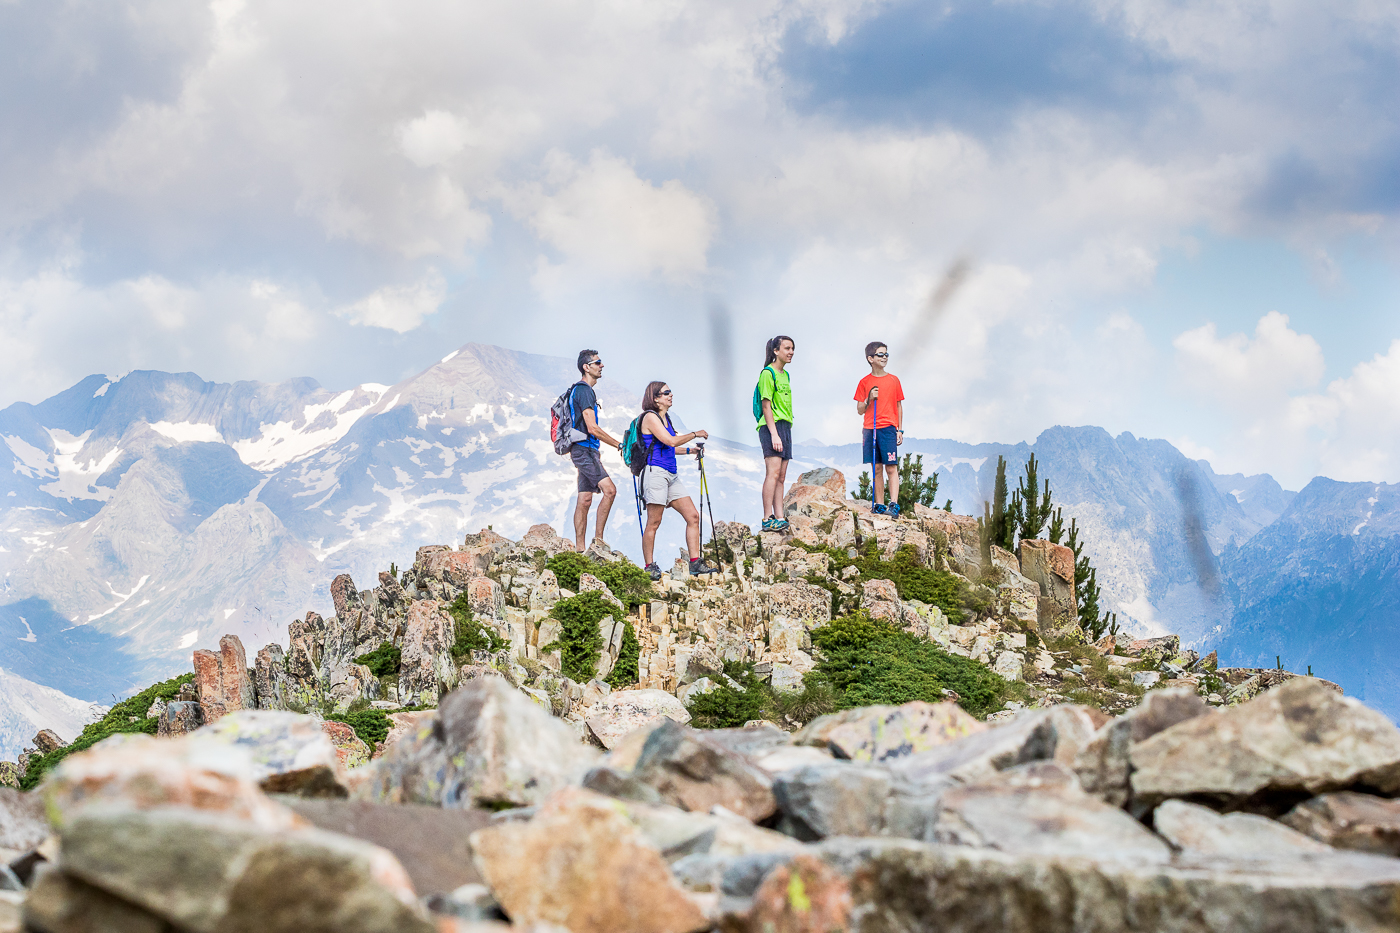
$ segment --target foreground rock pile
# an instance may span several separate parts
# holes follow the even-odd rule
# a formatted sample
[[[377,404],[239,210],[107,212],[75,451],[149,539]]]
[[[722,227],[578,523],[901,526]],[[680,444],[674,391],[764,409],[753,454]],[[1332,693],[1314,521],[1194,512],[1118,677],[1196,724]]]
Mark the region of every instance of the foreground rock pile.
[[[1022,711],[1006,723],[980,723],[951,703],[859,708],[820,718],[793,735],[764,722],[737,729],[697,730],[658,715],[601,752],[499,675],[484,675],[448,695],[369,764],[347,770],[313,716],[246,709],[182,737],[117,736],[64,760],[32,795],[0,789],[0,855],[4,860],[0,931],[484,931],[518,929],[604,933],[941,930],[952,931],[1382,931],[1400,927],[1400,731],[1380,714],[1312,679],[1299,678],[1222,712],[1185,688],[1149,692],[1138,707],[1116,718],[1077,704]],[[268,792],[294,787],[313,797]]]

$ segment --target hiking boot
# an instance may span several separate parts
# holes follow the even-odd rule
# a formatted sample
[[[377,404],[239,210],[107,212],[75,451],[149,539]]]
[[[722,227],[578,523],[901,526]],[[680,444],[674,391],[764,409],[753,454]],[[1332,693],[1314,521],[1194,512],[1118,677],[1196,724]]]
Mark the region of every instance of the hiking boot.
[[[780,532],[785,531],[789,528],[790,524],[786,519],[782,519],[774,518],[771,530],[775,532]]]
[[[890,503],[885,510],[887,515],[898,518],[901,513],[901,509],[898,503]]]
[[[887,508],[885,504],[882,503],[872,504],[871,510],[872,514],[887,514]]]
[[[718,568],[704,563],[702,559],[691,559],[689,562],[689,571],[692,576],[706,574],[715,574],[721,572]]]
[[[652,581],[659,581],[662,575],[662,571],[658,564],[653,562],[646,565],[644,569],[648,572]]]
[[[774,526],[776,519],[770,516],[771,517],[765,518],[761,524],[761,532],[767,532],[774,531]]]

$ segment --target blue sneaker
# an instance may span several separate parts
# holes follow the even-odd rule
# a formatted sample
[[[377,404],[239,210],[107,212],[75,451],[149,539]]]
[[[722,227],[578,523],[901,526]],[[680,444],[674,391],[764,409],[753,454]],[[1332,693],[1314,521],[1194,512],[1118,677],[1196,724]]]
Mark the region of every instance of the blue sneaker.
[[[761,532],[770,532],[774,530],[775,519],[771,516],[764,519],[761,525]]]
[[[886,514],[887,512],[886,504],[880,503],[872,505],[871,510],[873,514]]]
[[[901,513],[901,509],[897,502],[887,505],[886,512],[887,514],[893,517],[898,518]]]

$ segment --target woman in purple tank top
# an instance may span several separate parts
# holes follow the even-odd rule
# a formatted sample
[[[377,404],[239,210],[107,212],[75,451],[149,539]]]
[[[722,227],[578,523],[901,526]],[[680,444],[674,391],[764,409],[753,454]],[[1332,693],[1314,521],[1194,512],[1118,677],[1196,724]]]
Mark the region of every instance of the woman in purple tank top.
[[[642,539],[643,555],[647,570],[654,581],[660,579],[661,570],[654,560],[654,540],[665,510],[668,506],[678,511],[687,523],[686,539],[690,574],[716,573],[719,569],[702,563],[699,552],[700,516],[694,503],[678,477],[676,454],[693,454],[694,448],[680,446],[698,438],[709,438],[704,430],[677,435],[669,417],[669,411],[673,403],[673,392],[665,382],[653,381],[647,387],[642,400],[643,418],[640,428],[640,437],[648,452],[646,465],[641,476],[642,494],[647,513],[647,520]]]

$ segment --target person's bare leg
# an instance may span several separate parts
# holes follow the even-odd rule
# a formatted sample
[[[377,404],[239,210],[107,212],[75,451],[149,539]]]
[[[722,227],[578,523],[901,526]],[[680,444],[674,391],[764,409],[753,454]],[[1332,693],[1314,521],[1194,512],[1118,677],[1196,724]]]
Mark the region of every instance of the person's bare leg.
[[[686,536],[688,556],[692,561],[702,556],[699,552],[700,522],[700,515],[693,501],[689,496],[685,498],[673,501],[671,505],[687,522]]]
[[[574,528],[576,540],[577,551],[581,553],[586,550],[585,537],[588,516],[594,494],[590,492],[579,492],[574,517]]]
[[[596,515],[596,527],[595,538],[600,540],[604,539],[604,534],[609,514],[617,493],[615,485],[611,479],[604,479],[598,484],[602,497]]]
[[[647,518],[646,526],[642,537],[642,548],[644,560],[644,564],[650,564],[654,562],[654,540],[663,518],[665,507],[660,505],[648,504],[646,508]]]
[[[888,485],[890,492],[889,496],[892,503],[898,503],[899,499],[899,486],[900,482],[897,464],[887,464],[885,468],[885,472],[888,479]]]
[[[872,464],[871,471],[873,479],[873,485],[874,503],[879,504],[884,504],[884,476],[882,468],[877,464]]]
[[[763,500],[764,520],[778,513],[774,504],[774,488],[780,486],[779,473],[784,462],[780,457],[766,457],[765,462],[765,476],[762,490]],[[781,493],[779,492],[777,501],[781,502]]]
[[[791,461],[780,458],[773,495],[773,511],[776,518],[785,521],[784,494],[785,481],[788,465]]]

